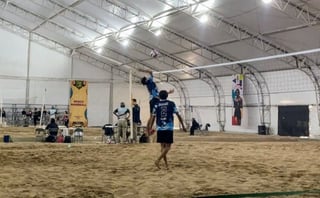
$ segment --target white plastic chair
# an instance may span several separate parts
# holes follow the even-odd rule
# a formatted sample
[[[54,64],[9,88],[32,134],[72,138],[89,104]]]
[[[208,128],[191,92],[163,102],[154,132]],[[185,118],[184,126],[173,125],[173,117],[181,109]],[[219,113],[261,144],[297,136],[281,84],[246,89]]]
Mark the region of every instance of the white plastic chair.
[[[75,127],[73,134],[73,138],[74,142],[83,142],[84,131],[83,128],[78,128],[80,127],[76,128]]]

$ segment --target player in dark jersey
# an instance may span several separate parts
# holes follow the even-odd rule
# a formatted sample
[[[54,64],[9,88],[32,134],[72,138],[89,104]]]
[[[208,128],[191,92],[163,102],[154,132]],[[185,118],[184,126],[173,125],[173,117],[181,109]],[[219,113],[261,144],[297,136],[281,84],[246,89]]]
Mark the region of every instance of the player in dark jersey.
[[[150,122],[146,129],[150,130],[151,129],[156,119],[157,138],[157,142],[161,144],[161,153],[160,155],[155,162],[155,164],[160,170],[160,161],[163,157],[165,164],[166,168],[168,169],[167,154],[169,151],[173,142],[174,119],[174,114],[176,114],[181,124],[184,131],[186,132],[186,129],[184,125],[181,117],[179,114],[175,104],[173,101],[167,100],[168,95],[168,91],[162,90],[159,94],[160,101],[154,106],[150,119]]]

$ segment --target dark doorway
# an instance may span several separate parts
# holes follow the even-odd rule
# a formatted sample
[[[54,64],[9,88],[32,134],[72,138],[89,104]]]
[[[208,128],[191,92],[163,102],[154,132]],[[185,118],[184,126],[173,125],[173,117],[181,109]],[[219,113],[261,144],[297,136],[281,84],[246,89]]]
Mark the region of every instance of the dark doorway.
[[[278,109],[278,135],[283,136],[309,136],[309,110],[308,106],[304,105],[300,105],[302,106],[279,106]]]

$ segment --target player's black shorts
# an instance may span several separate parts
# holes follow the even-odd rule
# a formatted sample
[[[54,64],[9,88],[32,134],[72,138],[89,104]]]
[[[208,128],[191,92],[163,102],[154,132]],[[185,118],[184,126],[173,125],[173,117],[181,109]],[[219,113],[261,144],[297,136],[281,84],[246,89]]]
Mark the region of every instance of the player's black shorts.
[[[163,131],[157,131],[157,142],[160,143],[173,143],[173,131],[167,130]]]

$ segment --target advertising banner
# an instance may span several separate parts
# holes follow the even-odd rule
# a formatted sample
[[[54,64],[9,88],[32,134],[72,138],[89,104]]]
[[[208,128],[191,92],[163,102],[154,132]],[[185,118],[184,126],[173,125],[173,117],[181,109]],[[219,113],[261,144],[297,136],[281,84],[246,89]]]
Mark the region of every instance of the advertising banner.
[[[82,125],[80,126],[86,127],[88,126],[87,111],[87,106],[88,100],[87,102],[88,94],[88,83],[87,81],[79,80],[72,80],[70,83],[70,94],[69,107],[69,111],[70,115],[69,116],[69,126],[77,126]]]
[[[237,74],[232,76],[232,94],[233,108],[232,121],[232,125],[241,125],[241,120],[243,116],[243,85],[244,75],[242,74]]]

